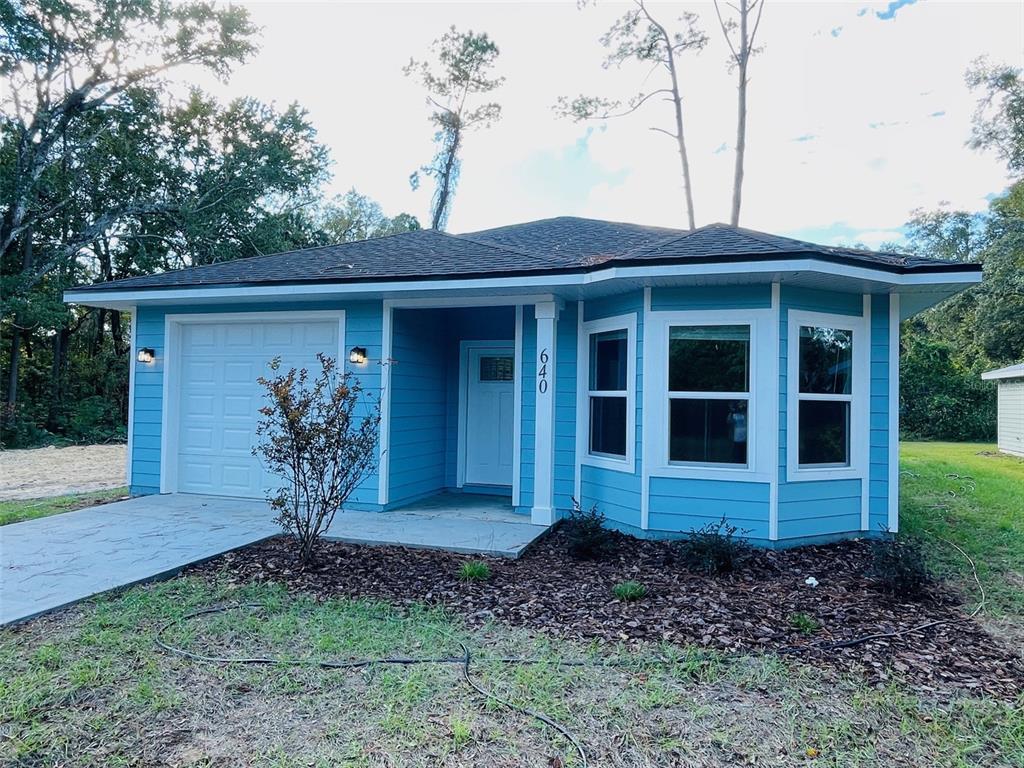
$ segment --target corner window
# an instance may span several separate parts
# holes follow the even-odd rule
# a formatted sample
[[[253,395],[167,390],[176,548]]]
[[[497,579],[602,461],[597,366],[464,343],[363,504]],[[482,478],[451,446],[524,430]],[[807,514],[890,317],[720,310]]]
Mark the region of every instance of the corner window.
[[[589,435],[589,450],[590,454],[625,458],[627,454],[628,416],[628,358],[629,350],[627,329],[589,334],[589,382],[588,389],[590,426]]]
[[[798,466],[803,467],[845,467],[850,465],[851,453],[851,424],[853,364],[853,334],[851,330],[829,327],[801,325],[799,330],[798,399]]]
[[[706,326],[671,326],[668,337],[669,461],[673,462],[748,466],[750,380],[750,325],[710,325]]]

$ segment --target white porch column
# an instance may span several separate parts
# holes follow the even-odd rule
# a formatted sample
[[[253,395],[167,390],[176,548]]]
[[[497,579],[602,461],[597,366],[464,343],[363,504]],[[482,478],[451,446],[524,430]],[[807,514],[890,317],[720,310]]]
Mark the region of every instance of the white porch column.
[[[554,453],[554,404],[556,352],[555,345],[558,307],[555,302],[544,302],[535,304],[536,328],[536,361],[535,454],[533,506],[531,512],[531,523],[549,526],[554,522],[553,495]]]

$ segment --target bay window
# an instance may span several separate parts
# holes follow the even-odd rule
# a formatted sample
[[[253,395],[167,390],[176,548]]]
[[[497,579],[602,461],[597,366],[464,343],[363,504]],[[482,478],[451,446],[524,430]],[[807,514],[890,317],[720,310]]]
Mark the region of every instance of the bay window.
[[[589,384],[588,388],[589,410],[589,452],[594,455],[626,458],[627,452],[629,411],[628,402],[629,340],[626,328],[589,334]]]
[[[853,399],[853,330],[830,327],[800,325],[799,330],[797,397],[798,467],[845,467],[851,464],[851,415]]]

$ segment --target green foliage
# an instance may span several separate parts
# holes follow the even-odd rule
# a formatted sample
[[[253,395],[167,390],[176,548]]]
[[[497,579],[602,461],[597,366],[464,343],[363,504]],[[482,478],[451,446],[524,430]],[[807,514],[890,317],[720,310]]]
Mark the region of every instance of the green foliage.
[[[752,550],[749,544],[736,535],[746,533],[733,525],[724,517],[719,521],[709,523],[698,529],[691,530],[686,539],[679,542],[678,551],[681,559],[688,568],[712,575],[728,574],[737,571],[751,554]]]
[[[641,583],[634,581],[626,581],[615,584],[611,590],[615,598],[623,602],[631,602],[639,600],[646,595],[646,587]]]
[[[605,525],[606,517],[595,504],[588,510],[583,510],[578,501],[573,498],[573,509],[568,518],[562,524],[566,533],[569,554],[575,559],[584,560],[601,560],[611,555],[615,548],[615,540],[613,534]]]
[[[924,546],[920,540],[906,535],[886,532],[882,538],[872,541],[872,562],[868,573],[883,591],[901,599],[920,599],[933,579],[927,566]]]
[[[476,560],[464,562],[459,569],[459,579],[466,582],[483,581],[489,580],[491,576],[491,570],[489,565],[483,561]]]
[[[320,214],[318,224],[329,243],[339,243],[392,235],[421,229],[420,224],[416,217],[406,213],[401,213],[392,218],[385,215],[380,205],[366,196],[358,193],[354,188],[342,196],[336,197]]]
[[[795,612],[789,616],[789,623],[792,628],[804,635],[811,635],[820,628],[820,624],[814,617],[802,612]]]
[[[321,538],[351,494],[376,468],[380,402],[364,403],[364,390],[350,372],[338,373],[336,360],[318,353],[321,369],[311,380],[307,369],[291,369],[286,373],[279,373],[280,359],[271,361],[272,378],[260,377],[257,381],[264,388],[267,402],[260,410],[261,418],[256,428],[257,446],[251,450],[279,480],[280,486],[269,491],[268,500],[282,528],[296,540],[302,565],[311,564]]]
[[[1018,174],[1024,173],[1024,82],[1021,69],[1001,64],[993,64],[983,57],[975,61],[965,78],[969,87],[982,92],[974,118],[971,146],[980,149],[994,149],[1006,163],[1011,173]]]
[[[432,202],[431,229],[442,230],[446,226],[460,173],[461,162],[460,155],[466,132],[488,127],[501,118],[501,105],[495,102],[476,103],[472,97],[487,94],[501,86],[505,78],[490,75],[499,54],[499,49],[486,33],[460,32],[453,26],[442,37],[434,41],[432,47],[433,63],[411,59],[404,69],[404,74],[419,81],[428,94],[428,103],[435,109],[429,118],[436,129],[434,137],[437,152],[432,162],[411,175],[410,182],[414,189],[418,188],[420,171],[435,180],[435,191]]]

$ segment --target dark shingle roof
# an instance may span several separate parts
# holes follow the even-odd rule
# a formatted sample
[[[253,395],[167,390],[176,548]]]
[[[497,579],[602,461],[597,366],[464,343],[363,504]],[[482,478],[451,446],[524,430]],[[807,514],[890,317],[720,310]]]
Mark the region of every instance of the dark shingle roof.
[[[603,266],[699,262],[722,262],[790,257],[811,257],[839,263],[867,265],[893,272],[977,271],[980,266],[904,255],[830,247],[716,223],[691,231],[569,217],[560,217],[458,235],[423,230],[379,238],[236,260],[75,288],[76,291],[309,282],[355,282],[406,279],[435,279],[587,271]]]

